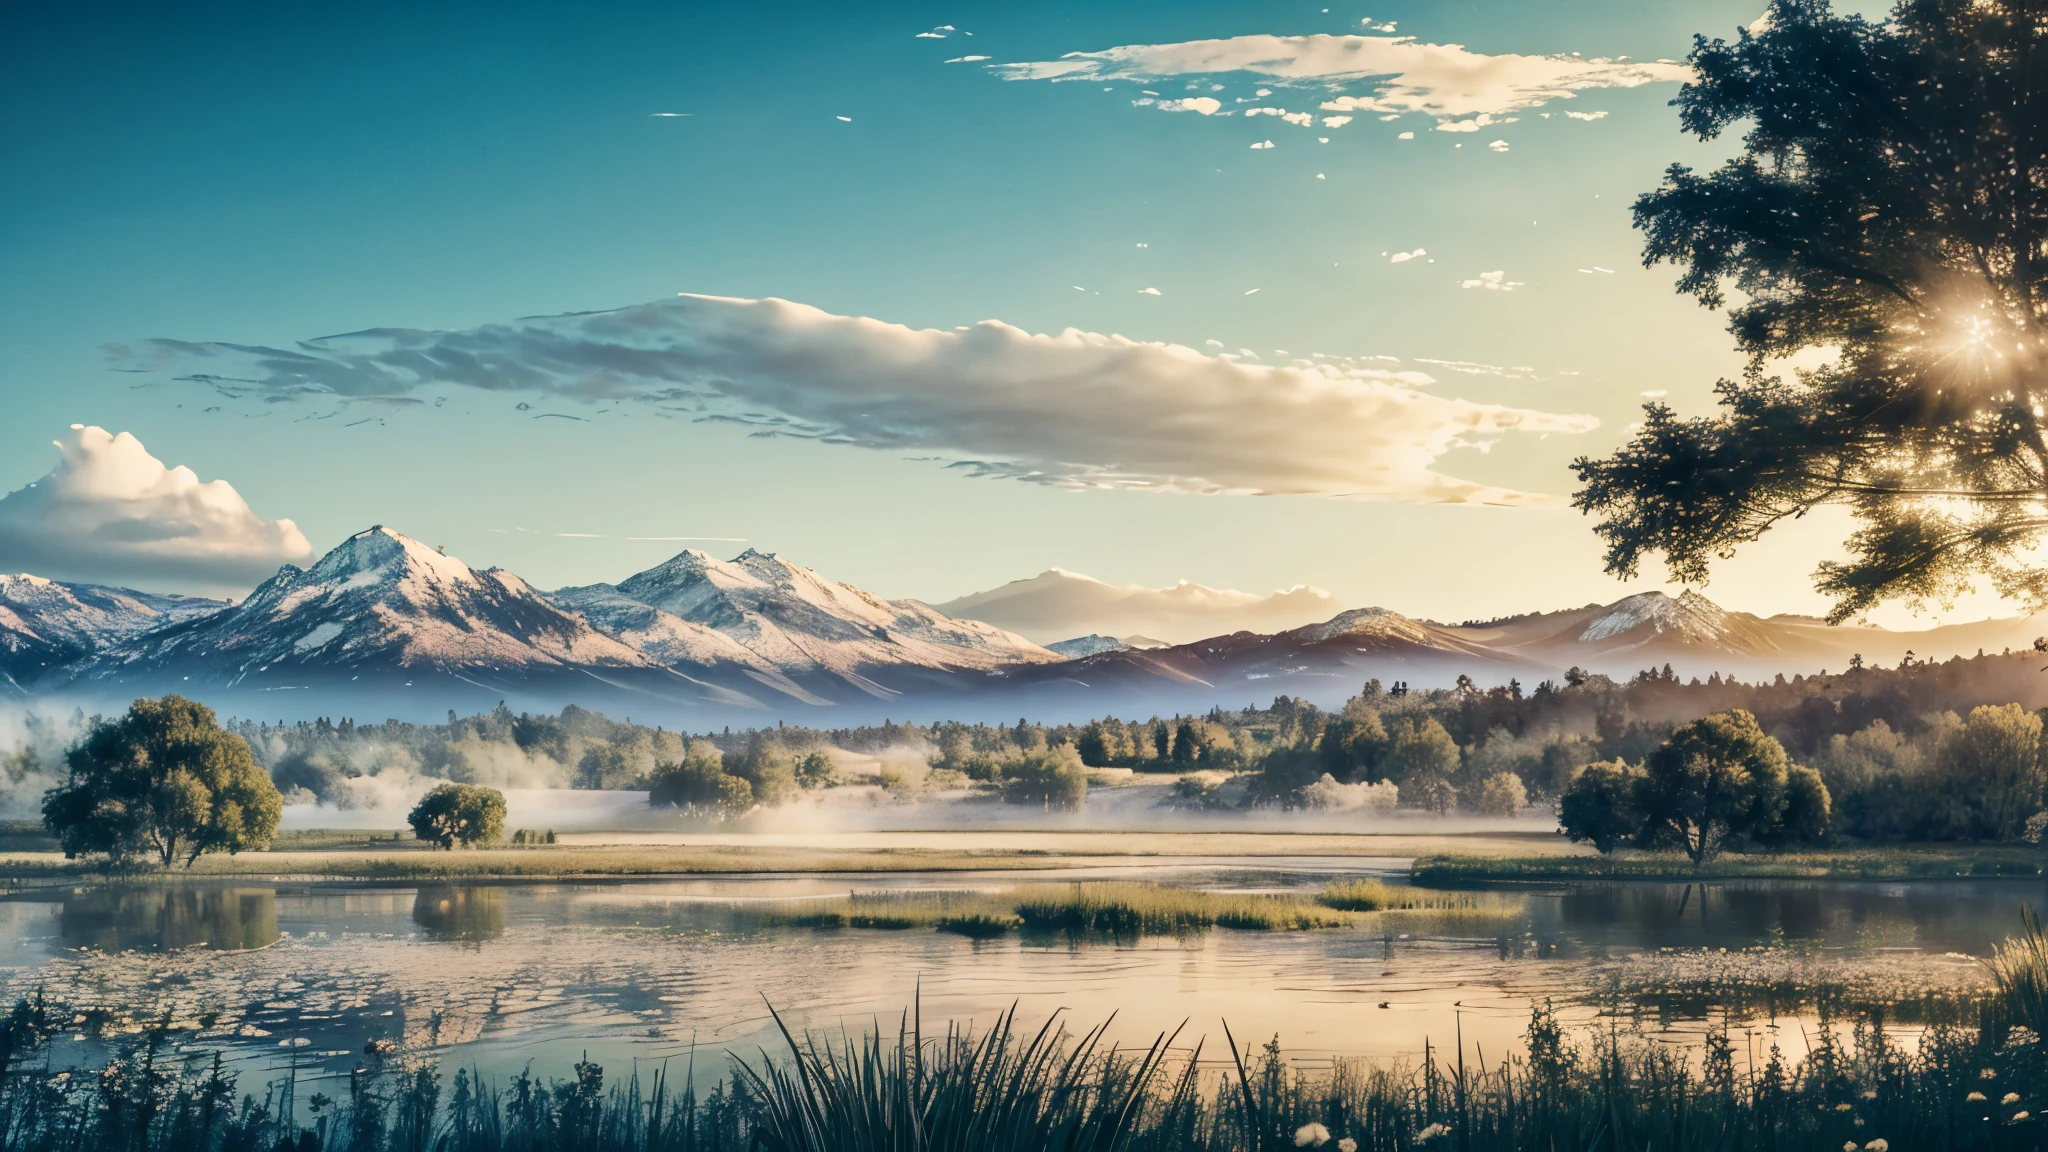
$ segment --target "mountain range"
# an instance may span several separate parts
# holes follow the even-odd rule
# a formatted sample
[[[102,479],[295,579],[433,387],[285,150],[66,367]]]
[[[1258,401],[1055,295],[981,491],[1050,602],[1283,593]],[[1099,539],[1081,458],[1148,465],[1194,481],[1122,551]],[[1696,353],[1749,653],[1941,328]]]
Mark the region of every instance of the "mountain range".
[[[1240,630],[1185,643],[1091,634],[1043,646],[1011,631],[914,600],[888,600],[768,553],[749,550],[726,562],[694,549],[619,582],[541,592],[503,569],[476,569],[380,525],[351,537],[304,570],[288,565],[238,603],[0,575],[0,694],[106,699],[178,690],[240,715],[368,713],[423,715],[508,701],[532,709],[574,704],[702,724],[723,714],[743,724],[784,715],[840,724],[874,715],[999,716],[1034,707],[1039,715],[1098,715],[1113,709],[1195,710],[1290,695],[1334,705],[1370,678],[1444,687],[1463,674],[1482,685],[1559,677],[1570,667],[1622,676],[1668,663],[1679,676],[1734,675],[1744,679],[1848,667],[1852,654],[1874,664],[2029,646],[2043,622],[2029,617],[1902,632],[1726,611],[1699,594],[1642,593],[1605,605],[1449,625],[1366,607],[1275,632]]]

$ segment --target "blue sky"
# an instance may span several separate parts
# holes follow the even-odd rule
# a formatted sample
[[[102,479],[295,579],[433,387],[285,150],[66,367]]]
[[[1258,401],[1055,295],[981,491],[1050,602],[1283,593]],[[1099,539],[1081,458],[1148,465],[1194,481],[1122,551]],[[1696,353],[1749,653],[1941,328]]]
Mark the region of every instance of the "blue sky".
[[[1667,82],[1581,88],[1570,98],[1537,98],[1473,131],[1444,131],[1426,110],[1326,127],[1325,101],[1385,96],[1375,81],[1226,72],[1059,82],[991,69],[1113,49],[1261,35],[1405,37],[1485,55],[1682,58],[1695,31],[1731,36],[1760,3],[1373,2],[1362,5],[380,5],[14,6],[0,20],[0,140],[15,177],[0,186],[0,489],[15,490],[50,472],[70,424],[130,432],[158,458],[231,483],[259,519],[291,518],[315,551],[376,522],[549,586],[618,579],[672,553],[686,536],[721,554],[758,546],[888,595],[940,600],[1058,566],[1120,583],[1329,588],[1340,600],[1451,620],[1612,599],[1630,589],[1602,575],[1588,522],[1565,508],[1444,504],[1442,489],[1356,492],[1340,437],[1377,435],[1384,407],[1298,428],[1247,422],[1243,443],[1174,443],[1154,471],[1240,492],[1283,481],[1302,495],[1166,495],[1088,481],[1077,488],[945,467],[991,445],[1099,473],[1173,431],[1200,405],[1179,375],[1191,356],[1242,355],[1217,373],[1309,357],[1429,376],[1417,413],[1509,409],[1580,427],[1442,451],[1426,468],[1488,492],[1568,494],[1570,458],[1612,448],[1649,390],[1703,411],[1715,378],[1740,370],[1718,317],[1671,293],[1671,269],[1642,270],[1627,205],[1673,161],[1711,165],[1731,147],[1680,135]],[[938,413],[911,432],[819,422],[849,388],[891,388],[889,349],[855,346],[765,383],[744,379],[717,421],[660,407],[648,382],[594,392],[559,372],[539,391],[421,381],[383,396],[282,394],[274,379],[231,396],[179,377],[246,367],[165,351],[214,342],[271,348],[362,329],[496,333],[515,319],[675,302],[679,293],[768,299],[942,333],[996,319],[1017,332],[981,362],[1065,329],[1193,350],[1096,408],[1077,405],[1055,363],[982,412],[968,384],[935,376],[892,400]],[[1833,520],[1767,542],[1704,590],[1728,606],[1766,612],[1820,608],[1802,577],[1842,533]],[[757,434],[778,412],[843,443]],[[190,574],[121,569],[122,582],[174,586]],[[1215,98],[1216,114],[1161,111],[1158,100]],[[750,346],[713,366],[727,375],[755,372]],[[1306,128],[1246,107],[1314,113]],[[859,380],[834,374],[868,355]]]

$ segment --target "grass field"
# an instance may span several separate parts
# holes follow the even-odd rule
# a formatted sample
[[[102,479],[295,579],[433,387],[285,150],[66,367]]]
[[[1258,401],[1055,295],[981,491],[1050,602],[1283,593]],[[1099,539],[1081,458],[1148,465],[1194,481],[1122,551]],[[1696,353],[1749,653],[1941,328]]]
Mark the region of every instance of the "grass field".
[[[1482,882],[1592,880],[1808,879],[1925,880],[1996,877],[2037,877],[2048,873],[2048,853],[2033,845],[1944,844],[1855,848],[1783,854],[1725,854],[1697,869],[1683,854],[1617,853],[1611,856],[1494,856],[1459,853],[1417,857],[1410,873],[1417,884],[1448,885]]]

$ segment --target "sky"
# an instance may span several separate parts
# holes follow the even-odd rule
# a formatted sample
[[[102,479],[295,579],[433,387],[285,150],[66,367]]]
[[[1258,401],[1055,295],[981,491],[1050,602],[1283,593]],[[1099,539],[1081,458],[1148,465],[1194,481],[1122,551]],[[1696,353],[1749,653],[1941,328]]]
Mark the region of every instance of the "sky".
[[[1616,447],[1647,396],[1704,413],[1716,380],[1741,371],[1720,317],[1672,291],[1673,268],[1643,268],[1628,206],[1672,164],[1715,165],[1735,144],[1685,137],[1671,107],[1694,33],[1731,37],[1761,13],[1759,0],[1650,5],[1599,0],[1361,4],[861,4],[12,5],[0,18],[0,142],[13,176],[0,192],[0,567],[168,591],[234,591],[378,523],[545,587],[619,580],[685,547],[767,550],[887,596],[944,601],[1057,567],[1121,585],[1326,589],[1336,602],[1452,621],[1610,600],[1663,583],[1607,577],[1590,521],[1568,508],[1571,459]],[[1805,575],[1840,546],[1847,519],[1820,514],[1754,545],[1700,590],[1726,606],[1764,614],[1825,609]],[[1918,624],[1997,611],[1983,599]]]

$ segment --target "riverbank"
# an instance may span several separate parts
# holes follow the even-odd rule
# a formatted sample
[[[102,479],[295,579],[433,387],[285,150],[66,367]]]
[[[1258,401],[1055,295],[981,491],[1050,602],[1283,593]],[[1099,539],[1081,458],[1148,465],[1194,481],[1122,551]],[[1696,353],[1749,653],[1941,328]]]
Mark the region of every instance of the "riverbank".
[[[1369,834],[1050,832],[913,832],[751,836],[673,834],[618,842],[620,834],[586,834],[555,845],[436,851],[409,838],[393,842],[381,834],[307,832],[290,834],[269,851],[202,857],[189,868],[145,872],[138,877],[392,880],[396,881],[661,877],[703,875],[849,874],[1110,868],[1187,863],[1192,860],[1329,860],[1356,868],[1366,862],[1395,873],[1416,856],[1447,853],[1528,858],[1545,849],[1578,850],[1553,836],[1501,833],[1438,836]],[[23,883],[99,876],[105,869],[55,852],[0,853],[0,881]]]
[[[1489,882],[1544,882],[1590,880],[1661,880],[1680,881],[1758,879],[1928,880],[2048,876],[2048,854],[2036,845],[1933,844],[1844,848],[1830,851],[1772,854],[1724,854],[1700,867],[1681,854],[1619,852],[1612,855],[1489,855],[1459,852],[1418,856],[1410,869],[1415,883],[1440,886]]]

